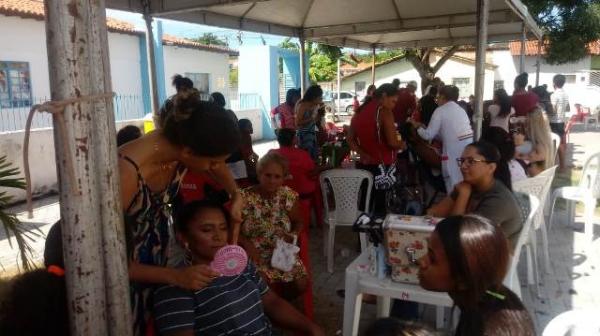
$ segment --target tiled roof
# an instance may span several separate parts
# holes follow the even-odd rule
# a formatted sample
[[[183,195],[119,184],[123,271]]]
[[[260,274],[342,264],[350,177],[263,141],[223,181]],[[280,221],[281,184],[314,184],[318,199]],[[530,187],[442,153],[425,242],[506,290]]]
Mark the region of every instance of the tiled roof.
[[[525,41],[525,56],[536,56],[538,51],[538,41]],[[509,43],[509,48],[512,55],[521,55],[521,41],[514,41]],[[588,50],[589,54],[594,55],[600,55],[600,40],[590,43],[588,46]],[[545,54],[545,48],[541,48],[541,55]]]
[[[163,44],[168,45],[172,45],[208,51],[228,54],[232,56],[237,56],[238,52],[229,48],[224,46],[212,45],[208,45],[196,42],[189,39],[174,36],[166,34],[163,34]]]
[[[30,18],[38,20],[43,20],[45,16],[44,4],[43,0],[0,0],[0,13],[9,16],[17,16],[25,18]],[[141,32],[137,31],[133,24],[112,18],[107,18],[107,27],[109,31],[133,34],[140,34]]]

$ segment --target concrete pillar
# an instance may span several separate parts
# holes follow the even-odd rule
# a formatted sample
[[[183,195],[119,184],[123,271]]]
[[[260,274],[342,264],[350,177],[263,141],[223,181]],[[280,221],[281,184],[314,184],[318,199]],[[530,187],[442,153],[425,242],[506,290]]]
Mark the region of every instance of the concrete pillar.
[[[483,114],[483,99],[485,80],[485,67],[487,43],[487,35],[489,12],[489,0],[477,0],[477,32],[476,59],[475,82],[475,93],[474,120],[475,124],[474,135],[474,139],[477,140],[481,137]]]

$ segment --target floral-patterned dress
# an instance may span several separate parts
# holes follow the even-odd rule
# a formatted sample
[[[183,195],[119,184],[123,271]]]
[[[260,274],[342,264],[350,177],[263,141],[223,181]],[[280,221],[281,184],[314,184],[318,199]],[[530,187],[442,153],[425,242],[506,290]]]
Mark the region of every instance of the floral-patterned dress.
[[[266,199],[253,190],[253,187],[242,190],[242,196],[246,203],[242,214],[244,219],[241,229],[241,234],[252,243],[259,253],[259,259],[257,265],[258,271],[264,274],[268,278],[268,282],[290,282],[307,276],[306,269],[298,257],[296,263],[291,272],[285,272],[271,267],[271,258],[276,245],[277,238],[282,237],[282,233],[291,232],[291,222],[288,214],[298,199],[298,194],[290,188],[286,186],[281,186],[272,199]]]

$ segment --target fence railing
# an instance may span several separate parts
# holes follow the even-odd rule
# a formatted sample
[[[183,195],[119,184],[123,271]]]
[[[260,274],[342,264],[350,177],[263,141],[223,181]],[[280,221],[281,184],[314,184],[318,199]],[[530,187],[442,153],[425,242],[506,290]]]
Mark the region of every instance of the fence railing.
[[[47,97],[35,97],[30,104],[21,104],[10,108],[4,107],[0,107],[0,132],[20,131],[25,129],[26,120],[32,105],[44,103],[50,99]],[[146,113],[144,107],[143,97],[136,95],[118,95],[114,97],[113,102],[115,116],[115,120],[119,121],[143,118]],[[39,128],[52,128],[52,118],[50,114],[44,113],[39,113],[34,116],[32,123],[32,129]]]

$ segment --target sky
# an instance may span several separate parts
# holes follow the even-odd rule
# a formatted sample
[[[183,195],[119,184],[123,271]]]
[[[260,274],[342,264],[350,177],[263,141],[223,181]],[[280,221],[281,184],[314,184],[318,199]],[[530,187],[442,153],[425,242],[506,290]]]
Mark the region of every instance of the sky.
[[[180,37],[192,38],[200,36],[205,33],[212,33],[229,43],[229,47],[237,50],[240,46],[238,38],[239,31],[217,27],[179,22],[170,20],[160,20],[163,21],[163,33]],[[242,45],[247,46],[254,46],[263,44],[261,37],[264,38],[267,45],[277,45],[285,39],[285,37],[273,35],[252,33],[253,32],[241,32]],[[107,9],[107,16],[111,17],[132,23],[139,30],[145,31],[145,23],[141,14],[127,12]]]

